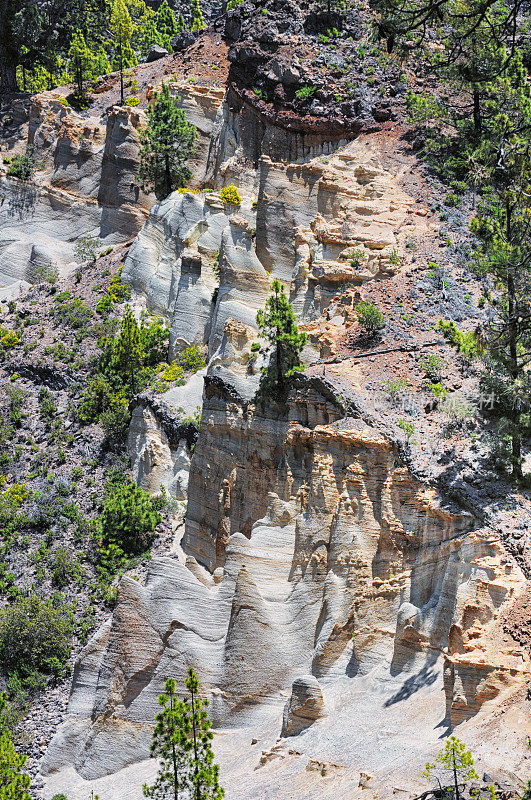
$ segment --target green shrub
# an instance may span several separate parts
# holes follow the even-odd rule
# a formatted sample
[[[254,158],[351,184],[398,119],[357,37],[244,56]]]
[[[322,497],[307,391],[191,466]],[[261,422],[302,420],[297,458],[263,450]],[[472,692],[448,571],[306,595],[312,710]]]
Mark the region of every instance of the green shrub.
[[[54,552],[51,563],[51,575],[53,585],[61,588],[73,581],[79,581],[83,573],[78,562],[72,555],[69,549],[63,546],[59,546]]]
[[[399,420],[398,425],[403,430],[406,435],[407,440],[409,441],[415,430],[415,426],[413,422],[409,422],[405,420]]]
[[[356,307],[356,313],[359,324],[363,327],[368,336],[375,336],[379,331],[385,327],[385,318],[376,305],[366,301],[360,301]]]
[[[49,676],[60,677],[65,676],[65,669],[71,650],[71,641],[74,630],[74,624],[70,608],[55,595],[53,599],[43,600],[34,594],[26,597],[19,597],[12,605],[0,610],[0,664],[4,673],[17,675],[25,689],[35,689],[44,686]]]
[[[469,360],[471,361],[478,357],[480,353],[480,348],[474,332],[464,332],[459,330],[453,321],[449,321],[439,320],[437,327],[442,333],[445,338],[461,353]]]
[[[459,196],[453,192],[449,192],[446,196],[444,202],[446,206],[451,207],[456,207],[460,204],[461,200]]]
[[[420,367],[426,376],[426,377],[435,382],[440,381],[441,376],[444,365],[444,361],[442,357],[434,354],[425,354],[420,361]]]
[[[102,524],[102,533],[105,543],[115,545],[128,554],[138,554],[144,551],[150,544],[150,534],[161,520],[158,510],[159,503],[145,491],[132,482],[128,482],[115,485],[111,488],[105,501],[101,520]]]
[[[196,372],[205,367],[206,365],[205,359],[203,354],[197,345],[191,345],[180,352],[177,358],[177,360],[180,365],[185,371]]]
[[[109,405],[101,414],[99,421],[103,428],[105,435],[108,440],[119,442],[123,442],[126,438],[131,417],[129,409],[129,401],[122,395],[113,395]]]
[[[307,85],[296,91],[296,97],[301,100],[307,102],[312,99],[316,91],[316,86]]]
[[[221,189],[220,194],[222,200],[224,204],[241,205],[241,197],[237,188],[234,184],[229,184]]]
[[[42,387],[39,392],[40,415],[44,422],[50,424],[57,414],[57,408],[54,397],[50,391],[46,388]]]
[[[389,379],[384,382],[383,387],[385,392],[390,395],[393,399],[410,388],[410,382],[405,378],[397,378],[393,379]]]
[[[38,156],[35,147],[28,145],[24,154],[18,154],[13,157],[7,172],[8,176],[13,176],[23,180],[30,180],[36,169],[40,166]]]
[[[89,323],[94,313],[84,304],[81,298],[76,297],[58,304],[56,311],[56,315],[62,323],[76,329],[82,329]]]
[[[83,424],[89,424],[98,421],[100,415],[110,404],[114,394],[114,390],[108,379],[104,376],[98,373],[92,379],[88,387],[82,395],[80,401],[77,411],[78,420]]]
[[[101,246],[101,243],[99,239],[89,234],[80,237],[76,243],[75,250],[75,256],[77,260],[82,263],[87,262],[92,262],[96,260],[98,252]]]
[[[170,364],[158,375],[156,380],[153,385],[153,389],[158,392],[165,392],[170,388],[171,384],[182,385],[185,383],[184,376],[184,370],[177,359]]]
[[[365,260],[365,251],[361,248],[352,250],[349,254],[349,261],[350,265],[353,269],[357,269],[362,266]]]
[[[133,107],[139,105],[140,101],[138,97],[131,96],[131,97],[125,99],[125,105],[131,107]]]
[[[40,280],[47,282],[51,285],[55,285],[59,278],[59,272],[58,268],[56,264],[50,261],[50,262],[37,268],[36,273],[36,277]]]

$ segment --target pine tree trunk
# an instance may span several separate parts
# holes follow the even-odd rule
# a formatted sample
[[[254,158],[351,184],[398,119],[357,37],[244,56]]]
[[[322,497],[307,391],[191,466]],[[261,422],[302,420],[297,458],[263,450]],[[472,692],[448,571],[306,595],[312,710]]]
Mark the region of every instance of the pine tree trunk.
[[[455,750],[453,750],[453,766],[454,784],[455,800],[459,800],[459,792],[458,781],[456,765],[455,758]]]
[[[474,88],[473,93],[473,110],[474,128],[476,132],[480,132],[482,127],[481,117],[480,98],[480,93],[478,88]]]
[[[511,364],[510,372],[513,383],[516,384],[519,374],[517,338],[518,334],[516,320],[517,300],[514,276],[508,268],[507,279],[509,352]],[[514,398],[510,416],[511,422],[512,474],[517,481],[522,478],[521,437],[520,428],[520,413],[518,399]],[[512,241],[512,210],[508,198],[506,204],[506,233],[508,242]]]
[[[179,796],[178,787],[178,773],[176,753],[175,746],[175,742],[172,737],[172,756],[174,775],[174,800],[178,800],[178,794]],[[171,707],[172,713],[174,710],[174,700],[171,696]]]
[[[165,196],[167,197],[171,192],[171,175],[170,168],[169,155],[166,151],[165,156]]]
[[[4,51],[0,53],[0,93],[18,92],[19,88],[17,82],[16,74],[17,60],[15,55]]]
[[[201,795],[198,774],[198,761],[197,740],[194,693],[191,689],[192,724],[194,754],[194,777],[195,791],[194,789],[195,800],[201,800]]]
[[[121,105],[124,106],[124,92],[123,69],[123,48],[121,42],[119,46],[120,48],[120,78],[121,100]]]

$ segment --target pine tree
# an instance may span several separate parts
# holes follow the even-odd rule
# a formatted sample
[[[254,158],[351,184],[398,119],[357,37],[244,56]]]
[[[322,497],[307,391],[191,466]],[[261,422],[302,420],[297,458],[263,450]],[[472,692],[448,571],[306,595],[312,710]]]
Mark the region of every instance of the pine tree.
[[[197,136],[196,128],[186,120],[185,112],[178,107],[178,102],[172,95],[169,87],[163,83],[154,105],[148,112],[148,123],[146,128],[141,134],[140,164],[138,178],[145,189],[154,188],[156,194],[159,199],[166,197],[175,189],[185,186],[192,174],[186,163],[194,153]]]
[[[121,374],[124,379],[129,381],[131,391],[133,395],[136,393],[137,379],[136,381],[136,373],[140,368],[142,364],[144,356],[144,351],[140,329],[130,307],[126,305],[126,309],[122,321],[119,335],[113,346],[112,357],[112,366]]]
[[[213,763],[214,755],[211,744],[214,735],[210,732],[211,724],[206,709],[210,703],[199,696],[199,681],[193,669],[189,668],[185,684],[190,693],[190,700],[185,700],[184,704],[189,715],[192,747],[191,756],[191,782],[190,797],[194,800],[221,800],[225,792],[219,784],[219,767]]]
[[[91,54],[85,42],[84,36],[80,30],[77,30],[73,36],[69,54],[73,67],[74,74],[77,86],[77,94],[81,97],[83,94],[83,80],[91,74],[92,60]]]
[[[18,754],[15,750],[8,730],[5,729],[0,735],[0,800],[31,800],[28,790],[30,786],[30,777],[21,771],[26,764],[27,756]]]
[[[266,302],[266,309],[258,311],[256,318],[260,334],[274,347],[274,354],[268,367],[263,368],[259,392],[262,396],[276,393],[280,399],[284,399],[287,391],[289,379],[297,372],[303,371],[304,367],[300,359],[300,355],[307,341],[307,336],[298,329],[292,307],[285,293],[284,287],[278,280],[274,280],[272,286],[273,293]]]
[[[205,26],[200,3],[200,0],[192,0],[191,7],[192,21],[191,30],[192,32],[204,30]]]
[[[128,10],[124,0],[114,0],[112,7],[110,23],[110,28],[115,37],[119,62],[120,76],[121,100],[121,105],[124,105],[124,83],[123,79],[124,61],[124,57],[129,54],[126,50],[130,45],[130,40],[133,33],[133,24]]]
[[[163,710],[156,715],[156,723],[150,750],[152,756],[159,759],[159,771],[155,783],[151,786],[144,785],[143,789],[145,797],[150,797],[156,800],[167,798],[178,800],[180,793],[186,788],[189,771],[189,761],[188,757],[189,743],[186,730],[183,725],[183,703],[176,695],[176,682],[172,679],[168,679],[165,683],[165,693],[160,695],[158,701]]]
[[[156,717],[156,723],[151,750],[151,754],[159,758],[159,771],[155,784],[143,787],[145,796],[163,800],[172,798],[176,800],[221,800],[225,791],[219,786],[219,767],[214,764],[214,755],[211,744],[213,736],[210,730],[211,724],[206,709],[209,703],[199,696],[199,682],[194,670],[190,668],[184,684],[191,695],[183,700],[177,699],[175,681],[170,679],[165,682],[166,693],[159,696],[159,703],[163,709]]]
[[[433,764],[427,763],[421,775],[437,782],[440,789],[449,789],[453,796],[453,800],[460,800],[459,781],[467,782],[478,778],[474,765],[474,761],[470,751],[466,750],[466,746],[456,736],[451,736],[446,740],[444,748],[438,753]],[[451,785],[447,784],[450,779]]]
[[[112,64],[113,70],[120,70],[121,66],[125,70],[129,69],[138,65],[138,60],[130,42],[126,42],[122,48],[116,50],[113,57]]]
[[[517,129],[526,130],[531,122],[531,104],[526,112],[516,124],[516,130],[511,131],[507,120],[503,119],[504,130],[495,148],[493,141],[485,144],[483,157],[488,179],[476,217],[472,220],[471,228],[480,239],[481,247],[477,254],[479,273],[493,275],[499,291],[493,317],[487,328],[485,365],[486,369],[481,381],[483,390],[494,394],[496,412],[501,419],[500,433],[510,438],[512,474],[517,481],[522,478],[522,449],[523,421],[531,406],[531,376],[528,370],[531,359],[531,211],[529,200],[531,193],[531,141],[518,135]]]
[[[157,14],[150,8],[145,6],[145,10],[135,26],[132,42],[133,47],[138,50],[142,57],[146,57],[153,45],[165,46],[165,42],[157,26]]]
[[[92,68],[92,72],[95,77],[106,75],[111,72],[111,66],[108,59],[107,54],[103,46],[101,44],[93,58]]]
[[[178,32],[178,24],[173,11],[168,4],[166,0],[164,0],[157,12],[156,19],[156,26],[158,31],[162,38],[163,43],[166,48],[171,49],[171,40]]]

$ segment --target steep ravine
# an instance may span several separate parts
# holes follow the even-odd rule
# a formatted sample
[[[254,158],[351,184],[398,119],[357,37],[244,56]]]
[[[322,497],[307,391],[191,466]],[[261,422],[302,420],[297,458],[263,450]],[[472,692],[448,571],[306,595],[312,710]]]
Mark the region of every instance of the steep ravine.
[[[294,13],[278,54],[267,36],[278,36],[288,4],[276,3],[274,17],[256,27],[260,47],[248,47],[247,3],[227,15],[225,41],[212,29],[145,83],[146,103],[159,79],[180,65],[172,83],[200,136],[191,191],[174,193],[158,204],[134,182],[143,112],[112,107],[100,117],[79,118],[48,93],[19,106],[20,125],[45,155],[35,184],[3,177],[0,283],[14,292],[50,259],[65,273],[74,271],[73,246],[81,233],[97,233],[104,246],[132,240],[121,276],[133,289],[132,305],[163,317],[170,329],[170,358],[192,343],[205,350],[208,368],[161,395],[149,390],[134,400],[127,444],[134,479],[151,493],[164,489],[187,508],[183,526],[175,518],[173,543],[149,562],[145,581],[126,574],[120,583],[115,611],[88,643],[74,670],[68,713],[41,762],[45,799],[64,791],[70,800],[86,800],[88,793],[139,800],[156,767],[148,758],[157,697],[167,676],[182,683],[187,667],[193,665],[210,700],[222,783],[233,800],[416,796],[424,787],[419,771],[453,729],[474,749],[480,771],[513,785],[528,773],[530,643],[518,627],[529,592],[529,504],[483,463],[481,448],[462,430],[439,437],[449,426],[442,410],[427,403],[419,361],[422,351],[441,353],[450,392],[477,390],[477,378],[434,329],[441,315],[472,329],[483,321],[478,285],[457,256],[467,233],[463,218],[451,215],[452,247],[438,211],[437,191],[403,139],[399,79],[370,92],[360,79],[359,96],[342,108],[323,85],[313,105],[301,110],[293,98],[291,54],[296,43],[310,47],[304,20]],[[256,406],[254,399],[266,348],[255,359],[256,311],[264,306],[274,277],[284,281],[301,327],[307,331],[306,373],[294,381],[287,404]],[[231,47],[229,85],[192,85],[187,71],[203,60],[202,46]],[[355,322],[355,305],[362,297],[377,302],[386,312],[386,330],[378,343],[365,343]],[[386,382],[404,375],[410,380],[411,407],[395,406],[383,390]],[[430,276],[434,260],[453,275],[443,297]],[[241,205],[225,205],[218,190],[231,180],[240,188]],[[281,99],[282,111],[253,92],[251,78]],[[399,422],[415,418],[415,439],[406,439]],[[200,434],[186,419],[201,407]],[[304,67],[319,55],[315,36]],[[360,264],[352,264],[351,250],[361,252]],[[306,74],[299,60],[297,81],[304,82]]]
[[[530,652],[507,633],[507,620],[527,589],[526,577],[485,520],[449,500],[409,470],[395,430],[347,399],[363,389],[362,366],[338,367],[325,379],[323,359],[348,325],[349,312],[331,311],[348,286],[366,287],[410,275],[438,232],[437,218],[404,187],[415,162],[388,158],[393,144],[364,135],[331,155],[326,141],[302,154],[299,165],[262,155],[255,166],[227,105],[221,104],[205,171],[216,188],[230,176],[241,187],[242,205],[226,208],[217,192],[175,194],[153,207],[126,260],[123,276],[136,290],[135,303],[164,316],[171,328],[170,353],[192,342],[208,348],[209,366],[203,389],[201,427],[194,450],[179,419],[201,400],[202,374],[189,386],[171,390],[156,402],[147,394],[134,410],[128,445],[135,478],[153,492],[162,484],[179,499],[188,494],[186,520],[169,554],[152,560],[145,585],[125,576],[113,617],[91,640],[75,671],[68,720],[59,730],[42,763],[49,794],[63,787],[76,800],[90,789],[139,799],[141,781],[154,770],[147,758],[158,693],[169,674],[181,683],[188,665],[194,665],[210,698],[223,779],[233,798],[365,796],[382,797],[393,791],[418,792],[420,767],[438,747],[439,737],[459,725],[488,774],[517,775],[525,761],[523,719]],[[295,381],[287,407],[256,407],[252,402],[261,362],[250,359],[252,341],[257,338],[255,313],[264,304],[272,277],[286,281],[299,318],[312,333],[305,355],[309,375]],[[348,262],[350,248],[361,247],[367,257],[357,274]],[[302,721],[295,708],[315,696],[313,719]],[[415,241],[414,255],[396,262],[393,252],[408,252],[404,242]]]

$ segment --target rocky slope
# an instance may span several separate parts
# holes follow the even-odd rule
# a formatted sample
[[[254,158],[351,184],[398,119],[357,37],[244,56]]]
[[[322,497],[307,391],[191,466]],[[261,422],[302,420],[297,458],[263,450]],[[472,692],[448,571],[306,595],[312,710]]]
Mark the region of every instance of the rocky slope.
[[[476,753],[480,772],[515,786],[530,771],[525,722],[529,714],[529,498],[512,487],[483,443],[491,422],[481,411],[476,367],[457,356],[435,327],[441,317],[472,331],[486,319],[481,286],[466,264],[468,200],[458,209],[444,208],[442,188],[423,170],[406,142],[401,98],[406,89],[399,70],[369,50],[363,14],[352,10],[332,37],[333,19],[299,4],[245,2],[196,43],[143,75],[143,106],[158,80],[171,73],[188,115],[201,132],[191,191],[173,193],[160,204],[132,192],[141,112],[110,108],[105,126],[80,121],[53,98],[34,99],[28,127],[48,159],[36,186],[23,186],[44,204],[37,238],[32,231],[33,210],[16,223],[7,211],[4,257],[12,278],[31,279],[31,267],[53,244],[67,269],[78,233],[93,229],[106,243],[130,240],[121,278],[132,287],[134,306],[162,316],[170,329],[170,358],[192,343],[205,351],[209,368],[160,395],[148,390],[134,401],[127,445],[134,480],[154,493],[163,486],[175,500],[186,502],[184,526],[175,518],[159,541],[145,577],[121,579],[115,610],[93,636],[75,665],[68,711],[41,764],[45,798],[65,789],[70,800],[96,793],[137,799],[155,767],[147,756],[158,693],[170,674],[181,683],[188,665],[194,665],[210,701],[223,783],[233,798],[385,797],[400,792],[412,797],[422,791],[421,767],[440,747],[440,738],[453,729]],[[257,350],[256,311],[264,305],[273,277],[285,282],[301,327],[307,331],[306,374],[294,382],[287,405],[255,405],[254,398],[266,352]],[[364,340],[353,309],[361,297],[376,302],[385,313],[387,327],[379,341]],[[422,356],[433,352],[443,359],[442,379],[454,404],[436,403],[426,387]],[[241,204],[226,205],[218,190],[230,181],[239,186]],[[186,420],[202,405],[199,436]],[[101,111],[117,89],[111,85],[101,94]],[[80,229],[63,225],[77,209]],[[296,96],[304,86],[315,87],[310,97]],[[55,205],[59,191],[68,196],[68,205]],[[224,80],[211,68],[215,53]]]

